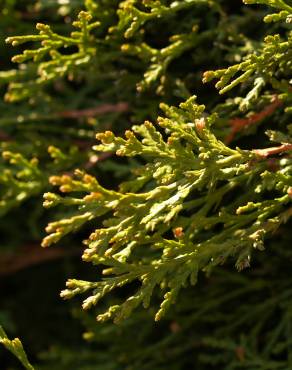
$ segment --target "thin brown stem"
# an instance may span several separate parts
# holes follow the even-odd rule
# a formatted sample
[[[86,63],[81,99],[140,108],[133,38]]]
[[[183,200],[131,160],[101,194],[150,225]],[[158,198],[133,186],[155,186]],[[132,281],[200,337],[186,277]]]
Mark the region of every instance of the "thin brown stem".
[[[5,276],[13,274],[19,271],[30,267],[36,265],[50,261],[71,256],[77,255],[81,255],[82,252],[80,248],[60,248],[42,249],[39,244],[30,244],[32,245],[21,246],[16,252],[12,253],[2,254],[0,260],[0,276]]]
[[[282,101],[276,96],[275,96],[272,102],[266,107],[261,111],[250,116],[251,117],[243,118],[234,118],[228,121],[231,127],[231,133],[226,137],[225,141],[226,145],[233,141],[236,134],[237,133],[248,127],[261,121],[265,118],[273,114],[276,109],[280,106],[282,105]]]
[[[263,158],[266,158],[272,155],[278,154],[292,150],[292,144],[288,143],[285,143],[280,146],[276,147],[272,147],[263,149],[254,149],[253,152],[259,156]]]
[[[71,110],[59,112],[56,113],[56,117],[57,116],[65,118],[73,118],[92,117],[108,113],[120,113],[128,111],[129,107],[128,103],[122,102],[115,104],[103,104],[99,106],[82,110]]]

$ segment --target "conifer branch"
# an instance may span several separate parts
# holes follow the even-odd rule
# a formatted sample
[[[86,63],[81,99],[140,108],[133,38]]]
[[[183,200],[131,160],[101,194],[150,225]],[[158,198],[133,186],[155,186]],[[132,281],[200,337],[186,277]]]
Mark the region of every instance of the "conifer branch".
[[[0,75],[0,80],[6,79],[11,82],[9,86],[9,90],[6,96],[6,100],[11,102],[26,99],[37,92],[38,86],[50,83],[52,81],[65,76],[70,77],[70,74],[74,74],[78,69],[86,67],[92,60],[95,56],[96,50],[92,45],[92,38],[90,34],[93,29],[100,26],[100,22],[91,22],[92,18],[90,13],[83,11],[79,13],[77,21],[73,22],[73,26],[79,31],[73,31],[69,37],[60,35],[54,32],[50,26],[40,23],[36,24],[36,28],[39,32],[39,35],[18,36],[8,37],[5,41],[15,47],[28,42],[41,42],[41,47],[37,49],[27,50],[20,54],[13,57],[12,61],[18,63],[23,63],[31,60],[35,63],[29,65],[29,68],[24,72],[15,71],[10,75],[5,72]],[[76,52],[68,55],[62,54],[59,49],[71,47],[77,48]],[[13,76],[20,78],[20,81],[13,82]]]
[[[105,189],[93,177],[79,171],[75,177],[53,177],[50,181],[65,193],[85,192],[85,197],[63,197],[51,193],[45,194],[45,207],[60,205],[75,206],[78,210],[72,217],[51,223],[47,228],[48,235],[43,242],[44,247],[58,241],[65,235],[80,228],[85,222],[106,215],[110,218],[103,223],[105,227],[94,231],[86,242],[87,247],[82,255],[85,261],[106,266],[103,273],[109,277],[97,282],[82,282],[71,279],[62,295],[66,299],[78,294],[93,291],[84,302],[84,309],[93,306],[107,293],[117,288],[138,280],[141,286],[135,294],[119,305],[111,307],[105,313],[98,316],[98,320],[112,319],[119,321],[128,316],[140,303],[147,307],[156,285],[165,287],[164,299],[155,319],[161,317],[170,304],[174,302],[181,288],[187,284],[196,282],[198,271],[220,264],[231,256],[235,259],[237,267],[241,269],[248,266],[252,249],[263,249],[263,241],[266,235],[275,232],[288,218],[285,208],[291,199],[288,194],[289,184],[289,175],[278,180],[280,174],[270,172],[268,163],[258,160],[258,152],[231,149],[216,139],[209,128],[216,123],[216,114],[207,118],[202,116],[204,107],[194,104],[194,99],[190,99],[178,109],[163,107],[170,118],[158,118],[158,124],[165,131],[166,139],[149,121],[126,132],[126,138],[116,137],[111,131],[96,135],[101,142],[94,150],[109,152],[115,151],[119,156],[142,156],[149,162],[136,171],[136,180],[122,184],[119,191]],[[244,187],[248,182],[250,191],[240,200],[234,199],[228,207],[224,203],[224,198],[228,193],[231,198],[235,189]],[[276,188],[280,195],[273,200],[256,202],[256,194],[263,192],[267,185],[270,190]],[[139,257],[141,247],[148,250],[147,256]],[[174,233],[175,240],[165,237],[172,229]]]
[[[21,341],[17,338],[10,340],[8,338],[2,327],[0,325],[0,343],[2,343],[10,352],[16,356],[26,370],[34,370],[34,368],[29,362],[26,354],[23,348]]]

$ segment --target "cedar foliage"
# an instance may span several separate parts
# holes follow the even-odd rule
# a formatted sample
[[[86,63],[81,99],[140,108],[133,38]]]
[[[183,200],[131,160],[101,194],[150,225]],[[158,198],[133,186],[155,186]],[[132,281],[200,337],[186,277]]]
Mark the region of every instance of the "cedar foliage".
[[[22,243],[32,239],[46,247],[56,243],[71,246],[80,245],[85,236],[82,259],[95,267],[90,279],[82,276],[69,277],[61,296],[66,299],[82,296],[82,306],[88,313],[76,308],[75,314],[86,328],[84,339],[90,343],[76,345],[83,350],[80,355],[64,342],[34,355],[36,369],[203,369],[246,369],[251,370],[292,369],[291,298],[290,268],[292,175],[291,72],[291,35],[292,3],[288,0],[259,0],[231,1],[207,0],[155,1],[118,0],[57,2],[20,3],[3,0],[2,20],[6,41],[18,50],[12,58],[13,68],[8,61],[0,76],[4,97],[0,107],[4,113],[0,119],[2,161],[0,178],[1,188],[0,214],[8,248],[21,248]],[[4,345],[30,366],[19,341],[17,352],[3,331]],[[27,235],[13,235],[22,225],[22,211],[30,214],[24,222]],[[33,34],[30,17],[39,21]],[[47,236],[43,235],[41,224],[46,224]],[[47,211],[40,208],[42,195]]]

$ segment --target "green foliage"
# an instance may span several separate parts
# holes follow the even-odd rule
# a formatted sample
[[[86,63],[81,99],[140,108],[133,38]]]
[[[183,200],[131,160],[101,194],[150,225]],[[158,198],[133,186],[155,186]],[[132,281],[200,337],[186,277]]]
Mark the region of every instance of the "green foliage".
[[[0,213],[3,217],[3,229],[10,224],[10,214],[33,209],[34,225],[48,224],[42,246],[47,247],[57,242],[74,246],[87,234],[82,259],[92,264],[94,273],[79,279],[70,277],[61,295],[65,300],[83,294],[83,309],[92,309],[99,323],[88,313],[78,313],[88,330],[83,336],[93,345],[84,348],[79,356],[65,343],[43,351],[40,369],[87,369],[203,369],[288,370],[291,366],[291,282],[289,269],[291,237],[289,233],[292,212],[291,37],[292,4],[290,0],[273,0],[243,1],[256,7],[249,7],[229,1],[185,0],[178,1],[94,0],[64,2],[40,0],[35,5],[5,1],[3,16],[8,42],[18,49],[12,61],[19,64],[14,70],[9,64],[0,74],[0,84],[7,90],[0,105],[5,114],[0,119],[1,152],[3,159],[0,165]],[[38,32],[34,34],[26,23],[23,11],[35,12]],[[38,210],[42,193],[47,214]],[[40,239],[40,235],[27,233],[24,240]],[[27,360],[18,341],[18,357]],[[216,90],[206,82],[217,80]],[[137,327],[142,329],[136,338]]]
[[[88,221],[112,212],[114,217],[105,219],[103,228],[95,230],[86,242],[88,248],[84,251],[83,260],[107,266],[103,273],[111,276],[97,283],[69,280],[67,284],[68,289],[62,292],[63,297],[70,298],[76,294],[92,290],[93,294],[84,301],[83,307],[87,309],[98,302],[105,294],[138,279],[142,285],[137,292],[121,305],[112,307],[104,314],[99,316],[99,320],[114,317],[116,321],[128,316],[135,307],[142,303],[147,308],[155,286],[159,286],[166,290],[161,308],[155,317],[159,319],[169,305],[174,302],[181,287],[186,285],[189,278],[193,285],[197,279],[197,272],[222,263],[230,255],[235,256],[240,269],[247,267],[253,250],[262,249],[265,236],[274,231],[291,216],[291,208],[287,208],[291,200],[289,193],[291,186],[291,160],[280,161],[281,171],[274,173],[269,170],[269,163],[256,151],[246,151],[228,148],[211,133],[209,126],[216,123],[216,115],[204,118],[202,114],[204,107],[195,105],[191,98],[178,109],[164,107],[170,117],[157,120],[167,135],[167,139],[148,122],[141,126],[134,126],[132,131],[126,131],[126,140],[115,136],[110,131],[97,136],[103,142],[95,150],[115,151],[120,156],[143,156],[147,161],[146,165],[135,170],[136,179],[122,184],[119,192],[104,189],[95,178],[81,172],[76,173],[77,179],[65,176],[51,178],[51,184],[60,186],[61,192],[86,192],[83,198],[63,197],[50,193],[45,194],[45,206],[50,207],[59,204],[77,206],[77,212],[69,218],[51,223],[46,230],[51,234],[43,240],[43,246],[47,246],[59,240],[69,232],[76,230]],[[276,191],[277,196],[270,200],[264,200],[261,195],[265,190]],[[249,190],[240,199],[236,195],[247,186]],[[149,252],[145,253],[140,252],[141,247]],[[224,201],[229,195],[229,205]],[[172,230],[175,238],[170,235]]]
[[[12,62],[22,63],[31,59],[35,62],[27,72],[19,71],[11,71],[2,73],[2,80],[18,77],[18,82],[9,84],[9,92],[6,96],[7,101],[17,101],[35,95],[39,85],[45,84],[60,77],[67,76],[71,74],[70,78],[74,79],[74,73],[77,68],[83,68],[92,61],[90,60],[94,55],[95,49],[90,47],[90,31],[99,26],[99,22],[90,23],[92,17],[89,13],[83,12],[79,12],[78,19],[72,25],[80,30],[71,33],[70,37],[66,37],[56,34],[51,30],[50,26],[38,23],[36,27],[40,35],[12,37],[7,38],[6,42],[11,43],[14,47],[27,42],[41,42],[41,48],[34,50],[26,50],[21,54],[17,55],[12,58]],[[59,48],[67,48],[71,46],[77,47],[77,52],[67,55],[59,52]],[[51,60],[42,62],[48,54]],[[37,79],[36,74],[40,76]]]
[[[218,70],[214,72],[210,71],[205,73],[204,82],[208,82],[215,78],[221,78],[215,86],[219,89],[221,94],[225,93],[239,84],[243,82],[247,82],[250,77],[256,78],[254,89],[249,93],[250,95],[248,101],[252,100],[252,98],[257,98],[261,90],[265,84],[271,84],[272,88],[280,92],[280,98],[284,99],[288,97],[290,88],[289,82],[283,79],[283,78],[289,69],[289,59],[291,55],[291,34],[287,41],[282,41],[279,35],[269,36],[265,37],[265,42],[263,48],[259,54],[251,54],[241,63],[230,67],[224,70]],[[232,78],[238,73],[242,73],[240,76],[234,79]]]
[[[96,151],[114,152],[120,156],[142,156],[148,163],[134,171],[134,179],[122,184],[119,191],[104,189],[96,179],[81,171],[76,172],[77,179],[65,176],[51,178],[51,184],[60,186],[60,191],[73,193],[72,197],[63,197],[50,193],[45,194],[45,206],[49,207],[61,204],[77,207],[77,211],[68,218],[50,223],[46,229],[49,234],[43,241],[43,247],[58,241],[70,232],[77,230],[86,222],[108,215],[103,222],[104,227],[96,229],[85,243],[87,247],[83,255],[83,260],[104,266],[103,274],[109,276],[98,282],[92,282],[70,279],[61,295],[65,298],[70,298],[77,294],[93,291],[83,304],[83,308],[88,309],[108,293],[134,281],[139,281],[139,289],[122,303],[110,307],[106,312],[97,316],[100,321],[112,318],[117,322],[126,317],[140,304],[147,308],[155,288],[160,287],[164,292],[164,298],[156,315],[158,321],[167,308],[176,301],[180,288],[190,283],[195,284],[199,269],[207,270],[225,261],[227,257],[233,256],[240,271],[249,265],[253,249],[264,249],[264,240],[291,217],[291,158],[277,160],[279,171],[272,171],[269,156],[291,150],[291,136],[286,136],[280,148],[244,150],[229,148],[216,138],[210,129],[211,125],[216,126],[218,118],[216,114],[204,115],[204,106],[195,105],[193,97],[177,108],[161,105],[168,118],[158,118],[158,124],[164,133],[148,122],[140,126],[133,126],[131,131],[126,132],[126,139],[117,137],[110,131],[97,135],[103,144],[94,147]],[[249,93],[248,103],[259,96],[259,89],[269,83],[274,91],[284,100],[292,96],[288,80],[278,80],[289,73],[291,45],[289,40],[280,42],[280,36],[268,36],[262,50],[246,56],[243,62],[223,70],[205,73],[205,82],[213,78],[221,78],[217,86],[224,93],[242,82],[247,82],[252,76],[257,79],[254,90]],[[244,71],[241,76],[229,82],[238,71]],[[140,22],[138,17],[137,24],[131,26],[130,30],[136,30]],[[266,200],[266,191],[274,194]],[[73,196],[85,192],[83,197]]]
[[[26,370],[34,370],[34,368],[29,362],[27,358],[27,356],[23,348],[23,346],[21,342],[18,338],[16,338],[12,340],[9,339],[6,334],[2,327],[0,325],[0,343],[4,345],[9,351],[15,355],[22,364]]]
[[[274,369],[289,369],[291,365],[291,285],[289,256],[291,256],[289,245],[279,236],[270,256],[265,253],[257,255],[262,266],[261,270],[251,269],[244,274],[220,268],[215,268],[211,278],[201,280],[196,287],[188,288],[160,323],[155,323],[150,319],[154,311],[136,310],[129,318],[118,325],[113,325],[109,322],[96,325],[93,318],[83,315],[81,318],[87,329],[83,336],[89,344],[81,349],[82,359],[78,360],[69,349],[59,348],[52,349],[43,356],[49,362],[41,369],[49,369],[55,361],[60,361],[65,370],[73,366],[78,369],[86,368],[95,369],[96,364],[101,364],[99,368],[144,370],[169,368],[172,370],[191,369],[255,369],[259,370]],[[284,275],[287,279],[285,286],[281,285]],[[281,275],[277,269],[279,261],[281,265]],[[89,345],[94,347],[93,352],[88,349]],[[284,290],[278,290],[280,285]],[[277,314],[278,320],[274,320]]]

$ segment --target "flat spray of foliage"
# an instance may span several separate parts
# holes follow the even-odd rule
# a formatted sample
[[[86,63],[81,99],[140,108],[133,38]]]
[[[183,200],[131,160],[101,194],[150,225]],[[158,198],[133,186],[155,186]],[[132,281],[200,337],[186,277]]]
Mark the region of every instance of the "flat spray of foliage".
[[[0,119],[0,126],[9,137],[16,128],[21,135],[33,134],[20,152],[13,140],[3,143],[3,169],[0,180],[3,186],[0,212],[4,214],[27,199],[44,194],[44,208],[58,207],[54,219],[48,223],[42,245],[47,247],[89,225],[94,228],[84,243],[83,260],[97,266],[97,279],[91,282],[70,277],[61,295],[66,300],[80,294],[85,295],[82,306],[86,310],[97,305],[100,332],[91,321],[87,340],[101,335],[105,344],[110,330],[114,357],[116,348],[122,348],[113,325],[105,321],[122,322],[124,334],[134,328],[122,321],[127,318],[139,326],[148,316],[140,307],[147,308],[156,321],[172,316],[170,343],[177,349],[189,335],[191,322],[209,327],[199,313],[218,309],[235,297],[244,297],[246,293],[255,294],[267,288],[260,274],[245,278],[235,272],[219,275],[216,266],[233,262],[240,272],[266,252],[265,247],[274,236],[289,231],[288,223],[292,214],[292,125],[289,120],[291,112],[292,2],[283,0],[245,0],[243,4],[258,4],[266,26],[275,32],[266,32],[265,38],[256,39],[239,31],[254,18],[254,13],[246,6],[244,15],[229,15],[222,1],[193,0],[171,1],[87,1],[83,11],[79,12],[70,32],[65,35],[42,23],[37,24],[37,34],[25,36],[9,36],[7,42],[18,48],[29,42],[30,47],[12,58],[20,67],[0,73],[0,82],[8,85],[4,106],[18,103],[20,114],[16,122],[10,117]],[[232,330],[224,332],[224,339],[220,340],[220,330],[204,339],[200,346],[221,351],[220,358],[208,353],[193,361],[199,369],[207,369],[210,364],[230,369],[289,369],[292,364],[292,333],[287,334],[287,342],[281,342],[282,329],[291,323],[291,291],[283,289],[283,318],[278,325],[272,325],[256,350],[242,338],[240,345],[234,343]],[[196,284],[201,270],[209,274],[214,270],[215,279],[214,293],[206,293],[198,307],[189,287]],[[257,337],[265,324],[264,320],[257,326],[255,322],[266,313],[271,316],[277,300],[271,298],[265,306],[258,305],[252,327],[253,337]],[[166,369],[159,359],[143,361],[140,352],[140,362],[129,354],[128,364],[135,369]],[[104,184],[103,177],[111,169],[118,172],[120,167],[123,180],[117,187]],[[153,352],[167,347],[163,339],[153,348],[146,332],[140,345]],[[191,364],[169,359],[168,369],[184,369]],[[168,24],[167,37],[162,34],[164,45],[150,41]],[[233,320],[245,323],[244,313],[235,306]],[[178,358],[196,346],[197,338],[189,349],[187,342],[177,353]],[[220,95],[227,94],[227,98],[217,96],[211,84],[214,79]],[[121,368],[112,360],[107,359],[110,369]],[[92,369],[99,369],[89,353],[85,361],[93,361]],[[224,294],[229,285],[234,291],[234,297]],[[236,353],[237,362],[227,356],[228,350]],[[272,350],[276,343],[282,343],[276,355]],[[93,95],[100,104],[92,109]],[[253,301],[245,305],[247,310],[253,310]],[[75,98],[74,83],[81,89]],[[220,327],[229,326],[217,317]],[[97,130],[97,143],[90,141]],[[188,324],[188,311],[194,315]],[[114,162],[114,154],[123,159]],[[203,88],[200,82],[201,77],[207,85]],[[160,111],[159,119],[151,119]],[[75,10],[62,8],[63,13]],[[73,354],[67,355],[69,365]],[[70,109],[64,109],[70,100]],[[102,116],[109,113],[108,121]]]
[[[231,255],[240,270],[248,266],[254,250],[264,250],[264,240],[288,220],[292,213],[291,202],[291,157],[278,157],[279,153],[292,151],[291,132],[267,131],[268,137],[279,146],[253,150],[230,149],[211,132],[219,118],[216,112],[206,114],[204,106],[196,104],[195,98],[191,98],[177,108],[162,104],[161,108],[165,113],[165,117],[159,117],[156,126],[147,121],[142,125],[137,125],[125,133],[125,139],[115,136],[110,130],[96,136],[102,142],[93,148],[98,152],[115,152],[119,156],[135,157],[140,156],[146,160],[146,164],[134,170],[133,179],[121,184],[118,191],[106,189],[100,185],[97,179],[80,170],[73,176],[52,176],[49,182],[60,187],[60,192],[73,194],[65,197],[51,193],[44,194],[46,208],[62,204],[77,210],[69,217],[50,223],[46,229],[49,234],[42,243],[45,247],[60,240],[65,235],[80,228],[85,222],[107,216],[103,222],[104,227],[95,229],[87,241],[82,260],[104,266],[103,274],[107,277],[97,282],[92,282],[70,279],[61,295],[65,298],[70,298],[77,294],[90,292],[82,306],[87,309],[96,304],[106,293],[137,280],[141,284],[136,292],[120,304],[112,306],[104,313],[97,317],[102,321],[113,317],[116,322],[130,315],[139,304],[148,307],[154,289],[159,286],[164,292],[164,298],[155,317],[157,321],[176,299],[181,288],[187,285],[196,283],[198,270],[205,270],[222,263]],[[290,72],[291,58],[291,37],[283,40],[279,35],[267,36],[260,50],[254,54],[247,55],[242,62],[222,70],[205,72],[203,80],[220,79],[216,86],[223,94],[241,83],[250,84],[257,79],[256,84],[245,99],[247,105],[266,84],[283,104],[288,105],[292,97],[290,81],[282,78]],[[265,17],[267,22],[290,19],[289,6],[273,2],[274,6],[282,12]],[[277,171],[271,169],[271,158],[275,159],[278,167]],[[127,33],[132,33],[139,25],[133,23]],[[274,197],[265,197],[269,191]],[[86,193],[81,197],[76,194]],[[154,2],[152,12],[156,9]]]

